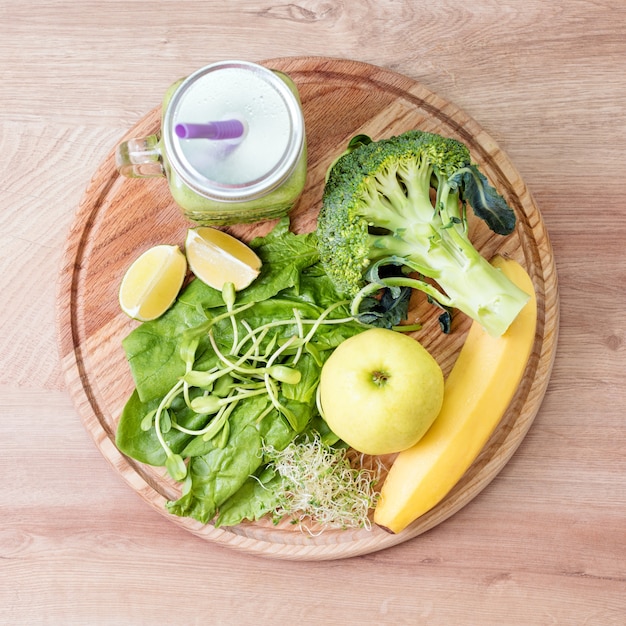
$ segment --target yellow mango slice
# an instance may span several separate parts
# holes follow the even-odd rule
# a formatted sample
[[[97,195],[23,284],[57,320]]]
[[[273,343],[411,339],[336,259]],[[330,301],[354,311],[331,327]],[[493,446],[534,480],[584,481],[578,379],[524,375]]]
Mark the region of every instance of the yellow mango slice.
[[[445,382],[443,403],[440,413],[431,427],[419,442],[396,457],[385,481],[374,514],[374,523],[397,534],[440,502],[457,483],[481,451],[503,416],[514,395],[523,376],[535,339],[537,307],[535,294],[531,279],[523,268],[515,261],[498,256],[491,262],[519,287],[532,296],[506,332],[500,337],[489,336],[477,322],[473,323],[455,364]]]

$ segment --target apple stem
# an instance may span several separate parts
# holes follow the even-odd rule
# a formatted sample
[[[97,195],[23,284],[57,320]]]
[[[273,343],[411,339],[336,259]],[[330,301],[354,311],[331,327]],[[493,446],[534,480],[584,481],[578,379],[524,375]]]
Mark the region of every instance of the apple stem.
[[[374,371],[372,377],[373,382],[379,387],[385,385],[390,376],[384,371]]]

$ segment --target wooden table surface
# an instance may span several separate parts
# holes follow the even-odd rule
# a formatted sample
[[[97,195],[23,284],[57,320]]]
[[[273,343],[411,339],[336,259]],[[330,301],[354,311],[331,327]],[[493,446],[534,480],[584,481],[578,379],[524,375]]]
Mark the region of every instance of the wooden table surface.
[[[249,0],[193,2],[47,1],[0,2],[0,239],[2,246],[0,360],[0,624],[248,624],[317,623],[466,625],[551,624],[624,624],[626,619],[626,415],[625,355],[626,213],[624,190],[626,131],[626,4],[621,0],[426,1],[418,0],[301,0],[279,3]],[[383,66],[417,80],[473,117],[511,158],[533,194],[550,233],[559,277],[561,316],[558,348],[548,391],[527,437],[498,477],[466,507],[438,527],[406,543],[369,555],[331,562],[285,562],[247,555],[200,539],[168,522],[138,497],[107,463],[86,431],[68,393],[58,355],[56,326],[57,278],[68,233],[83,194],[94,172],[126,131],[157,104],[170,82],[212,61],[230,58],[249,60],[306,55],[347,58]]]

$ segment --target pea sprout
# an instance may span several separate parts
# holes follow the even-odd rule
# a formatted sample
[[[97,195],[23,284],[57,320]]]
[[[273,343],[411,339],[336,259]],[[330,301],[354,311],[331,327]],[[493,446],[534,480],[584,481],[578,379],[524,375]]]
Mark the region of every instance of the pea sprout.
[[[227,283],[221,292],[226,311],[185,332],[179,354],[185,365],[185,372],[164,397],[157,408],[142,419],[141,428],[146,431],[154,427],[158,441],[166,456],[166,468],[172,478],[180,482],[187,477],[187,468],[183,459],[170,448],[164,436],[172,429],[193,436],[201,436],[206,441],[215,439],[217,445],[222,447],[226,445],[230,431],[229,418],[239,403],[255,396],[266,395],[268,404],[258,417],[259,422],[274,409],[283,415],[293,429],[297,430],[297,418],[290,409],[281,402],[281,385],[298,385],[302,376],[297,367],[304,352],[311,354],[320,365],[319,354],[312,342],[321,324],[335,324],[355,321],[354,317],[338,319],[327,319],[334,309],[347,305],[347,301],[338,302],[327,308],[316,319],[304,319],[295,306],[292,319],[271,321],[254,328],[243,318],[239,318],[254,302],[236,306],[236,294],[232,285]],[[189,429],[176,422],[174,414],[167,410],[179,395],[191,411],[206,418],[205,426],[197,429]],[[217,359],[217,364],[206,370],[195,369],[197,349],[203,336],[208,338],[211,348]],[[215,337],[215,325],[229,319],[232,329],[232,341],[230,347],[223,351]]]

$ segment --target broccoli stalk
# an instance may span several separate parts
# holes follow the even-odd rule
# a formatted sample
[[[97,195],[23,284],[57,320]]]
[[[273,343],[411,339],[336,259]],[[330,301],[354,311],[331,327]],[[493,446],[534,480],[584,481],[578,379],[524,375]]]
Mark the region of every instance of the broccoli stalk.
[[[468,237],[466,209],[468,205],[495,233],[507,235],[515,228],[515,214],[471,160],[468,149],[460,142],[434,134],[411,130],[399,136],[374,142],[359,138],[359,142],[333,163],[329,171],[317,226],[318,244],[324,268],[339,290],[353,299],[353,314],[358,314],[364,300],[382,288],[391,288],[397,295],[403,287],[421,290],[445,308],[456,308],[480,323],[490,335],[499,336],[505,331],[530,297],[517,287],[477,251]],[[390,266],[402,269],[389,277]],[[421,277],[428,277],[439,286],[425,281]]]

